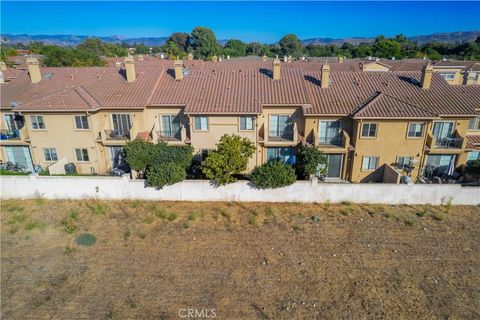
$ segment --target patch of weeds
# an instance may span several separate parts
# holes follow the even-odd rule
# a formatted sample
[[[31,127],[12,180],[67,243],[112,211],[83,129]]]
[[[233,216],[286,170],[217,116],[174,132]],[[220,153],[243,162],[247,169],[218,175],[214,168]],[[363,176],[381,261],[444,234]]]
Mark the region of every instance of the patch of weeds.
[[[229,208],[230,207],[233,205],[233,202],[231,201],[227,201],[226,204]]]
[[[421,210],[416,212],[416,215],[419,217],[424,217],[428,212],[428,206],[426,205],[425,204]]]
[[[45,228],[45,224],[35,221],[30,221],[25,224],[24,229],[28,231],[32,230],[36,228],[40,229],[44,229]]]
[[[21,212],[19,211],[24,211],[24,207],[20,205],[13,203],[13,204],[6,206],[5,209],[10,212],[14,212],[16,211]]]
[[[295,232],[299,232],[303,230],[304,229],[300,226],[295,224],[295,225],[292,226],[292,228]]]
[[[443,213],[435,211],[433,212],[432,212],[431,216],[434,220],[439,221],[443,221],[445,217]]]
[[[268,216],[274,216],[275,214],[275,212],[273,208],[269,206],[267,206],[264,211],[265,215]]]
[[[167,217],[167,212],[162,208],[155,208],[154,211],[155,216],[161,219],[166,219]]]
[[[9,228],[9,233],[13,234],[19,231],[20,227],[18,225],[14,225]]]
[[[387,218],[388,219],[393,217],[392,211],[391,213],[388,209],[387,211],[384,211],[384,215],[386,219]]]
[[[142,232],[138,234],[139,238],[143,240],[146,238],[146,234]]]
[[[352,207],[348,206],[346,207],[341,209],[340,212],[342,215],[347,216],[351,215],[355,213],[355,209]]]
[[[69,212],[69,218],[75,220],[77,220],[79,216],[79,213],[77,209],[70,209]]]
[[[370,208],[369,209],[368,207],[367,212],[371,217],[374,217],[376,213],[374,209]]]
[[[139,206],[140,208],[141,203],[142,202],[138,200],[134,200],[129,202],[129,206],[134,209],[138,208]]]
[[[450,211],[452,204],[452,200],[450,197],[446,202],[444,206],[445,212],[446,213],[448,214]]]
[[[251,213],[249,220],[249,224],[253,226],[257,226],[258,225],[257,216],[258,215],[255,215],[252,211],[252,215]]]
[[[170,222],[172,222],[176,220],[178,216],[176,213],[173,212],[169,214],[167,218]]]
[[[145,224],[149,224],[153,223],[154,219],[154,216],[153,215],[149,215],[145,217],[144,222]]]
[[[17,212],[12,213],[7,219],[6,224],[12,224],[23,223],[26,219],[27,218],[25,214],[26,213],[15,211]]]
[[[258,209],[254,209],[251,211],[252,215],[257,216],[259,216],[260,213]]]
[[[188,220],[191,221],[195,221],[197,217],[197,216],[194,212],[190,212],[188,216]]]
[[[324,203],[324,205],[325,209],[329,209],[331,205],[331,201],[330,199],[326,199]]]
[[[225,218],[229,220],[230,220],[231,216],[230,212],[223,208],[222,207],[219,211],[220,215]]]
[[[37,190],[36,192],[35,190],[34,196],[35,202],[39,205],[43,204],[45,201],[44,196],[45,195],[41,193]]]
[[[183,222],[182,226],[184,227],[182,228],[188,229],[190,227],[190,223],[188,221],[184,221],[186,222]]]
[[[404,218],[404,221],[406,225],[410,226],[414,226],[416,223],[417,222],[415,218],[413,217],[408,217]]]
[[[342,201],[341,204],[345,206],[352,206],[353,203],[350,201]]]
[[[75,242],[79,245],[86,246],[90,246],[96,243],[96,237],[93,235],[89,233],[83,233],[76,238]]]
[[[64,254],[68,255],[74,252],[76,249],[69,246],[67,246],[66,248],[65,246],[64,253]]]
[[[319,223],[321,220],[319,215],[315,214],[311,216],[311,220],[315,223]]]
[[[106,213],[108,209],[108,205],[105,203],[100,201],[96,201],[92,203],[88,203],[87,206],[93,214],[98,216],[106,214]]]
[[[123,233],[123,240],[127,240],[131,235],[131,231],[128,229],[126,229]]]

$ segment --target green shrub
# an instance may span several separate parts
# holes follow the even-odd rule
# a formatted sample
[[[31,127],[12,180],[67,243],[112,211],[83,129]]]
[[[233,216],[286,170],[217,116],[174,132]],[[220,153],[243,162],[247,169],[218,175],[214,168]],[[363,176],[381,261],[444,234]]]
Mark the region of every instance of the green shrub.
[[[169,214],[167,218],[168,220],[172,222],[176,220],[178,216],[177,214],[172,212],[172,213]]]
[[[240,173],[246,170],[248,159],[255,153],[255,146],[249,139],[240,137],[235,135],[224,135],[222,137],[217,145],[217,150],[210,152],[202,165],[202,171],[206,177],[215,181],[221,185],[234,182],[236,181],[235,175]]]
[[[318,149],[314,146],[304,146],[299,149],[298,156],[297,167],[299,170],[299,175],[308,177],[309,175],[316,174],[317,172],[322,174],[325,173],[326,167],[326,163],[327,159],[325,155]]]
[[[64,231],[70,234],[71,234],[77,231],[78,229],[78,228],[75,224],[75,219],[73,219],[70,217],[62,219],[61,223],[64,229]]]
[[[107,204],[103,202],[99,201],[95,201],[95,202],[87,204],[87,206],[91,211],[94,215],[103,215],[107,212],[108,208]]]
[[[278,188],[290,185],[294,183],[296,179],[295,172],[293,168],[289,165],[279,161],[271,161],[255,168],[251,174],[250,177],[251,182],[259,189]]]
[[[133,169],[139,171],[145,171],[148,165],[152,164],[152,160],[154,144],[150,142],[144,141],[140,139],[136,139],[132,141],[127,141],[125,148],[126,160],[129,166]]]
[[[480,159],[476,159],[478,160],[472,160],[468,161],[465,170],[466,172],[471,174],[475,176],[480,176]]]
[[[165,162],[159,163],[147,169],[146,175],[147,181],[147,185],[158,188],[162,188],[166,185],[171,185],[185,180],[186,176],[186,171],[184,167],[177,163],[173,162]]]

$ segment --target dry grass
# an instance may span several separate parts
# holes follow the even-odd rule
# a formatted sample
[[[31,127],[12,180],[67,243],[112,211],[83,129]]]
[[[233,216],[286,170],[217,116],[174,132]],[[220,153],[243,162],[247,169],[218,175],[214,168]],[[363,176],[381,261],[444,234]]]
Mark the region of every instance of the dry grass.
[[[179,307],[215,308],[219,319],[294,319],[317,318],[325,319],[348,318],[446,318],[479,319],[480,271],[480,208],[464,206],[390,206],[322,203],[318,204],[285,203],[275,204],[227,202],[223,203],[150,202],[134,201],[51,201],[40,198],[30,201],[3,201],[1,213],[2,231],[2,306],[2,318],[123,319],[176,319]],[[96,242],[90,246],[79,246],[75,239],[86,233],[96,237]]]

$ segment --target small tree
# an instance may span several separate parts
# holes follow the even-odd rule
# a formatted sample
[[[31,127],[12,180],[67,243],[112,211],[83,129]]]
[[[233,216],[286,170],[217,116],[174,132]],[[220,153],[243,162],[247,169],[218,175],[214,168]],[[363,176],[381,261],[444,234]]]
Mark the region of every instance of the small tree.
[[[296,180],[296,176],[293,167],[280,161],[270,161],[260,166],[256,167],[253,171],[250,176],[251,181],[257,188],[261,189],[274,188],[278,188],[293,184]]]
[[[156,164],[148,168],[146,175],[147,185],[158,188],[162,188],[166,185],[171,185],[185,180],[186,176],[186,170],[181,164],[173,162],[165,162]]]
[[[232,176],[238,174],[246,170],[248,159],[255,153],[255,146],[249,139],[240,137],[235,135],[224,135],[222,137],[217,145],[217,150],[210,152],[203,164],[202,171],[209,179],[215,180],[218,184],[222,185],[236,181],[236,177]]]
[[[473,175],[473,176],[480,177],[480,159],[476,159],[478,160],[474,160],[468,161],[465,170],[466,172]]]
[[[152,164],[152,158],[154,150],[155,145],[149,142],[140,139],[136,139],[132,141],[127,141],[125,146],[126,160],[129,166],[133,169],[144,173],[148,166]]]
[[[299,151],[298,167],[300,175],[305,176],[309,176],[316,173],[320,170],[320,173],[324,173],[326,168],[327,160],[326,156],[318,149],[314,146],[303,146]]]

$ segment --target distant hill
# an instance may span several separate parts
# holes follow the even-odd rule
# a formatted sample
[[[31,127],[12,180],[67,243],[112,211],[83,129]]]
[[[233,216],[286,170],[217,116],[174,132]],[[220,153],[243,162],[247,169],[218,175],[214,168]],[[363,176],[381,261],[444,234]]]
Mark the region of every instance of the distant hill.
[[[8,44],[20,43],[27,44],[32,41],[41,41],[46,44],[52,44],[62,46],[76,46],[86,38],[92,36],[76,35],[30,35],[22,34],[18,35],[8,34],[1,34],[1,43]],[[415,41],[419,44],[436,41],[436,42],[453,43],[467,42],[475,40],[480,34],[480,30],[476,31],[453,32],[414,36],[408,37],[410,40]],[[98,38],[105,42],[118,43],[124,42],[130,45],[137,43],[142,43],[147,46],[157,46],[165,44],[168,37],[151,37],[129,38],[118,36],[99,36]],[[302,44],[306,45],[310,44],[314,44],[329,45],[327,44],[341,45],[346,42],[356,45],[363,43],[374,42],[374,37],[351,37],[349,38],[312,38],[302,40]],[[219,40],[220,44],[224,45],[227,40]]]

